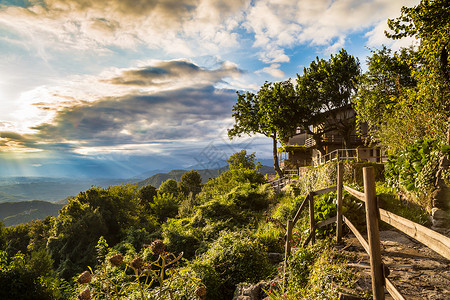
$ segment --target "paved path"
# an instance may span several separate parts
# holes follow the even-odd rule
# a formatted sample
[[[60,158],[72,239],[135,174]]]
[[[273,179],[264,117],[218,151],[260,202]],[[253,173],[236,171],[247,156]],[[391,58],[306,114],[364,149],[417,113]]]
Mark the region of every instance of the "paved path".
[[[395,230],[380,231],[380,237],[382,244],[382,257],[384,262],[388,267],[390,271],[389,279],[392,281],[406,300],[424,299],[431,300],[450,300],[450,261],[444,258],[427,247],[407,236]],[[369,257],[354,236],[350,234],[344,237],[345,245],[344,250],[356,255],[356,260],[352,266],[362,275],[357,289],[361,291],[367,290],[371,290],[370,267]],[[392,299],[387,293],[385,299]]]

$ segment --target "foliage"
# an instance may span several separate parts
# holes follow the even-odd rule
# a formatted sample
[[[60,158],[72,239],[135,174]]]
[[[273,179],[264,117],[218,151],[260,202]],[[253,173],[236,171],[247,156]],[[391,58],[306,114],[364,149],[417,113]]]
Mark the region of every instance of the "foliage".
[[[94,247],[99,237],[104,236],[113,246],[121,241],[126,234],[127,229],[134,227],[144,228],[149,232],[156,230],[156,225],[155,217],[146,213],[137,196],[136,186],[130,185],[119,185],[106,188],[94,187],[78,194],[75,198],[70,199],[68,204],[61,209],[60,213],[53,226],[51,235],[48,240],[47,247],[55,263],[58,272],[65,278],[69,278],[89,265],[94,265],[96,261]]]
[[[56,277],[51,277],[51,261],[45,249],[34,253],[29,261],[27,262],[25,255],[19,252],[9,259],[6,251],[0,251],[0,298],[5,300],[26,299],[60,299],[65,297],[72,290],[62,281]]]
[[[411,8],[402,6],[400,18],[388,20],[390,31],[385,33],[389,37],[395,39],[406,37],[413,37],[419,41],[418,53],[411,59],[418,66],[412,69],[412,74],[418,82],[416,89],[409,91],[406,96],[407,102],[401,108],[407,111],[401,115],[411,118],[410,124],[419,123],[428,123],[440,129],[432,136],[425,134],[420,138],[437,138],[450,144],[450,104],[448,100],[450,96],[449,55],[450,49],[449,44],[450,28],[449,15],[450,7],[446,0],[423,0],[416,6]],[[411,143],[418,137],[407,140]],[[404,134],[409,137],[407,129]],[[444,138],[447,131],[447,139]]]
[[[386,33],[387,36],[394,39],[399,39],[405,37],[414,37],[420,41],[419,49],[420,57],[425,72],[438,73],[444,80],[449,81],[449,72],[448,55],[450,50],[449,46],[450,26],[450,22],[448,16],[450,13],[450,7],[446,0],[423,0],[414,8],[402,7],[400,17],[395,19],[388,20],[388,25],[391,31]]]
[[[167,249],[172,252],[177,253],[184,252],[184,257],[188,259],[195,257],[196,252],[202,245],[202,233],[201,229],[195,226],[191,223],[189,219],[170,219],[162,225],[162,235],[164,239],[164,243],[167,245]]]
[[[331,162],[314,168],[308,171],[299,181],[297,185],[301,193],[305,195],[312,191],[318,190],[324,188],[335,185],[337,178],[337,168],[336,163]]]
[[[4,229],[4,233],[6,241],[6,245],[5,250],[8,254],[8,256],[14,256],[17,252],[26,253],[28,252],[27,249],[30,242],[30,227],[31,227],[30,223],[26,223],[11,227],[7,227]]]
[[[322,154],[326,154],[321,141],[322,134],[332,130],[337,130],[344,138],[344,142],[346,146],[350,146],[350,133],[353,129],[355,125],[355,121],[352,115],[347,115],[338,118],[338,114],[344,114],[350,103],[351,96],[356,92],[356,87],[360,73],[359,61],[348,53],[342,48],[337,55],[331,55],[330,60],[317,59],[311,63],[309,67],[305,67],[301,76],[297,74],[297,80],[296,91],[299,98],[299,105],[305,113],[300,117],[302,117],[300,126],[314,138],[318,149]],[[322,123],[322,126],[316,126],[314,131],[311,130],[310,125],[318,125]]]
[[[414,222],[426,226],[430,226],[429,214],[427,212],[424,207],[417,204],[400,200],[398,194],[397,190],[389,186],[385,183],[377,183],[376,188],[376,192],[379,198],[379,203],[380,207]],[[382,221],[379,226],[384,226]]]
[[[256,165],[255,163],[256,157],[255,153],[254,153],[247,155],[247,154],[246,150],[242,150],[240,151],[235,153],[230,156],[227,160],[230,169],[240,169],[244,168],[249,169],[255,169]]]
[[[352,288],[357,280],[357,275],[347,267],[347,263],[352,259],[349,255],[343,254],[334,249],[330,240],[320,240],[315,244],[306,248],[302,248],[291,255],[289,261],[287,284],[287,290],[285,294],[277,293],[270,294],[271,299],[339,299],[339,292],[342,287]]]
[[[292,81],[288,80],[283,82],[272,83],[266,82],[256,94],[248,92],[244,94],[238,94],[238,98],[237,102],[233,107],[233,116],[236,122],[231,129],[228,129],[228,136],[231,138],[245,134],[254,134],[259,133],[273,139],[273,154],[275,171],[281,176],[281,171],[278,164],[277,151],[277,141],[284,143],[296,130],[298,119],[301,114],[299,111],[298,98],[296,95]]]
[[[243,183],[250,183],[251,186],[256,187],[266,182],[263,175],[254,169],[233,169],[223,172],[219,177],[211,179],[203,186],[202,191],[198,196],[199,198],[199,203],[204,203],[215,197],[220,197],[225,194],[227,194],[234,188],[239,185]]]
[[[427,190],[433,187],[436,180],[436,175],[438,164],[439,150],[439,142],[436,140],[429,140],[418,140],[413,144],[409,146],[404,150],[395,155],[390,156],[385,168],[385,173],[387,181],[391,186],[396,187],[402,186],[409,191],[419,191],[419,189]]]
[[[285,225],[280,222],[261,222],[258,227],[256,231],[257,241],[262,245],[267,246],[267,252],[276,253],[280,253],[284,252],[284,237],[286,230]]]
[[[402,49],[395,53],[383,46],[382,50],[372,51],[372,56],[368,58],[368,65],[369,69],[362,77],[357,96],[354,100],[355,108],[360,126],[367,124],[368,128],[369,140],[377,143],[392,153],[405,148],[419,138],[436,138],[443,139],[445,135],[445,129],[446,116],[431,98],[436,98],[435,92],[422,94],[420,78],[415,70],[422,68],[417,59],[417,53],[411,49]]]
[[[185,199],[180,206],[185,207],[183,212],[179,213],[180,219],[170,219],[162,225],[162,235],[169,250],[175,252],[184,251],[187,258],[191,258],[200,253],[206,251],[207,244],[217,238],[221,230],[233,230],[247,226],[257,225],[264,209],[269,206],[269,199],[273,192],[266,186],[261,186],[265,178],[255,169],[233,169],[223,173],[217,178],[211,179],[203,186],[202,191],[198,196]]]
[[[260,244],[252,232],[248,230],[242,230],[233,232],[225,231],[221,232],[219,238],[211,244],[207,252],[202,255],[191,263],[192,268],[201,279],[208,289],[207,299],[231,299],[236,285],[241,282],[246,282],[253,283],[273,273],[273,268],[270,264],[266,255],[264,246]]]
[[[197,194],[201,191],[201,184],[202,180],[201,176],[198,171],[192,170],[187,172],[186,172],[181,176],[179,184],[179,188],[185,195],[189,195],[191,192],[194,196]]]
[[[272,218],[276,219],[280,221],[285,224],[289,219],[293,219],[305,197],[303,196],[299,196],[292,198],[288,196],[289,197],[283,197],[277,206],[272,214]]]
[[[3,222],[0,221],[0,250],[4,250],[6,245],[6,244],[5,227],[3,223]]]
[[[200,280],[192,276],[192,272],[180,264],[183,253],[176,256],[172,253],[163,251],[159,252],[164,246],[163,244],[158,247],[154,247],[155,243],[161,243],[161,241],[154,241],[150,247],[145,249],[139,255],[130,250],[125,257],[108,249],[108,245],[100,241],[99,248],[103,248],[109,251],[106,257],[94,271],[85,272],[77,279],[80,285],[77,290],[79,294],[88,292],[94,299],[120,299],[124,297],[128,299],[196,299],[196,290],[201,285]],[[157,251],[151,248],[160,249]]]
[[[336,185],[337,177],[337,162],[329,162],[327,163],[311,169],[300,178],[296,185],[297,189],[299,189],[301,194],[305,195],[312,191],[318,190]],[[365,162],[343,161],[343,169],[344,167],[343,175],[344,181],[350,184],[356,184],[363,185],[363,167],[373,167],[375,172],[375,181],[384,181],[384,164],[379,163]]]
[[[328,219],[337,215],[336,201],[337,197],[336,193],[327,193],[314,197],[314,215],[316,223],[319,223]],[[316,234],[319,238],[321,238],[335,232],[335,223],[328,225],[317,229]]]
[[[162,183],[158,189],[158,191],[160,194],[164,194],[165,193],[169,194],[169,193],[176,196],[179,194],[180,190],[179,190],[177,181],[173,179],[167,179],[166,181]]]
[[[150,204],[150,209],[153,215],[157,217],[159,222],[163,223],[168,218],[175,217],[178,213],[178,206],[181,201],[180,198],[171,193],[164,193],[158,192],[154,198],[154,202]]]

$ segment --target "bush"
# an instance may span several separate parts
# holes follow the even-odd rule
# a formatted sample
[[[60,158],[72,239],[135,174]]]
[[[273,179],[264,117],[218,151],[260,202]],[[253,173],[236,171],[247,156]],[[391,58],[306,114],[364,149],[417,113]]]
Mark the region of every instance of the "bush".
[[[413,144],[409,146],[404,150],[395,155],[391,155],[386,165],[386,175],[387,181],[391,186],[396,187],[402,186],[408,191],[416,191],[433,187],[436,180],[436,174],[439,161],[439,153],[440,146],[437,140],[429,139],[431,140],[418,140]]]
[[[272,222],[262,223],[258,228],[256,233],[258,242],[266,247],[268,252],[280,253],[284,252],[284,236],[286,231],[285,226],[281,226]],[[280,224],[283,225],[285,224]]]
[[[263,190],[263,193],[256,189],[252,187],[250,183],[245,183],[238,186],[231,191],[227,196],[227,201],[234,204],[238,207],[242,209],[247,209],[255,211],[259,211],[267,208],[269,204],[268,195]]]
[[[288,219],[293,219],[305,197],[303,196],[298,196],[293,198],[289,197],[282,197],[280,202],[278,206],[276,208],[272,215],[272,218],[276,219],[282,222],[282,223],[286,223]]]
[[[29,299],[59,299],[64,298],[65,293],[71,289],[65,283],[57,278],[50,277],[51,267],[51,261],[44,249],[33,254],[31,261],[27,263],[24,254],[18,253],[9,259],[5,251],[0,251],[0,299],[4,300]],[[40,257],[43,261],[37,261]]]
[[[174,253],[184,252],[184,257],[189,259],[195,256],[196,252],[200,247],[202,243],[201,234],[201,230],[189,225],[189,219],[170,219],[162,225],[162,234],[163,238],[168,250]]]
[[[178,206],[180,202],[180,198],[171,193],[162,193],[158,192],[154,199],[154,203],[150,203],[150,209],[155,216],[157,217],[160,222],[163,222],[169,218],[175,217],[178,213]]]
[[[282,296],[276,293],[272,295],[272,299],[339,299],[339,291],[341,287],[352,288],[357,280],[357,276],[347,268],[347,264],[352,257],[338,252],[330,245],[334,243],[330,240],[323,240],[306,248],[302,248],[292,254],[289,260],[287,292]]]
[[[223,231],[217,240],[213,242],[207,252],[202,255],[191,263],[192,268],[202,280],[208,289],[207,299],[231,299],[236,286],[239,282],[245,282],[254,283],[265,278],[273,273],[274,269],[270,264],[265,253],[265,247],[259,243],[255,235],[247,229],[236,232]]]

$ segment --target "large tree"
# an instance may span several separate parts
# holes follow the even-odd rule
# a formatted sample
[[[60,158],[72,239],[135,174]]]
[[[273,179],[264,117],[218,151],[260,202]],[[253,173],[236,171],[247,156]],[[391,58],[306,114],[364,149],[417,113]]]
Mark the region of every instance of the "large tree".
[[[228,136],[231,138],[245,134],[262,134],[273,139],[273,149],[274,169],[281,178],[282,173],[278,163],[277,150],[277,141],[284,143],[288,138],[294,134],[297,126],[300,106],[292,82],[289,80],[282,82],[272,83],[266,82],[256,94],[248,92],[242,94],[238,93],[237,103],[233,107],[233,116],[236,122],[231,129],[228,129]]]
[[[428,107],[439,113],[444,114],[447,118],[447,135],[446,142],[450,145],[450,54],[450,4],[448,0],[422,0],[416,7],[402,7],[400,17],[395,19],[388,20],[388,25],[391,31],[386,33],[387,36],[394,39],[399,39],[405,37],[413,37],[419,41],[417,61],[419,67],[414,70],[413,74],[418,80],[418,89],[415,95],[415,102]]]
[[[301,127],[313,137],[316,142],[317,149],[323,154],[325,154],[325,150],[322,143],[322,137],[327,132],[337,130],[344,139],[344,146],[348,147],[350,143],[350,134],[354,127],[355,123],[354,114],[350,111],[349,115],[342,115],[349,111],[345,109],[349,107],[351,98],[355,92],[360,70],[359,61],[342,49],[338,54],[334,55],[328,60],[318,58],[311,63],[309,67],[305,67],[302,75],[297,75],[297,92],[301,106],[306,113],[301,120]],[[311,130],[311,125],[315,125],[315,131]]]
[[[372,51],[372,55],[367,60],[368,70],[361,78],[357,94],[354,100],[354,107],[357,113],[358,123],[367,125],[370,140],[375,142],[382,146],[391,153],[405,148],[419,138],[428,137],[443,136],[444,132],[438,115],[433,114],[433,109],[416,100],[417,90],[417,80],[413,75],[413,70],[418,67],[415,62],[416,52],[411,49],[402,49],[397,52],[393,52],[384,46],[381,50]]]

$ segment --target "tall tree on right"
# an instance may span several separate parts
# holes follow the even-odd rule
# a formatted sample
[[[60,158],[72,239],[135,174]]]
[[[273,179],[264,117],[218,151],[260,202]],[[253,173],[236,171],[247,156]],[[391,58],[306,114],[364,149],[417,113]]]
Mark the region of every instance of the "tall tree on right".
[[[396,39],[400,39],[404,37],[413,37],[419,41],[417,61],[419,67],[414,70],[413,75],[418,79],[418,89],[415,95],[415,102],[419,103],[423,106],[428,106],[438,113],[446,115],[447,121],[447,130],[446,143],[450,145],[450,31],[450,4],[448,0],[422,0],[416,7],[402,7],[400,17],[388,20],[388,25],[391,31],[385,33],[389,38]]]
[[[433,117],[437,116],[446,121],[446,137],[441,139],[448,145],[450,145],[450,32],[450,2],[446,0],[423,0],[416,6],[411,8],[402,7],[400,17],[393,20],[387,20],[391,32],[386,32],[387,36],[394,39],[406,37],[415,37],[419,42],[417,61],[419,67],[414,70],[413,75],[418,79],[418,87],[414,94],[408,95],[413,108],[418,112],[424,108],[429,110]],[[450,168],[450,161],[447,154],[440,157],[439,167],[436,176],[436,189],[433,193],[433,207],[448,208],[450,204],[450,189],[445,183],[443,174]]]

